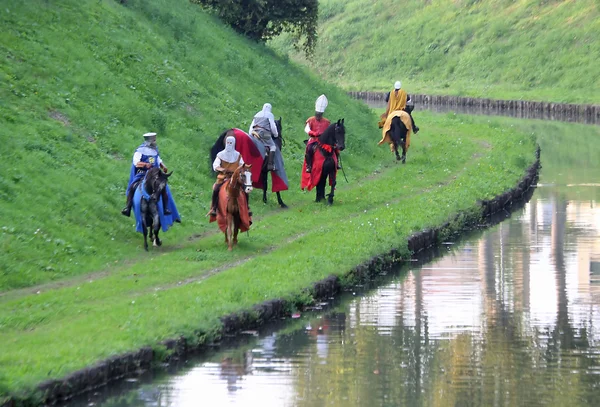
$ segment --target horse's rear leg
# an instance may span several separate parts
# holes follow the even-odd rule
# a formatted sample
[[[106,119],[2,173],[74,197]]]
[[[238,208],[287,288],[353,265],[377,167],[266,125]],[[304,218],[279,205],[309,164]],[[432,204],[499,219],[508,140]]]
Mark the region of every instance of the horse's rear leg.
[[[160,223],[159,225],[154,231],[154,235],[153,246],[157,247],[162,245],[162,242],[159,237]]]
[[[145,250],[148,251],[148,245],[147,240],[148,232],[147,227],[145,223],[146,222],[143,222],[142,227],[143,227],[144,245]]]
[[[266,166],[263,166],[263,168],[261,174],[262,181],[263,187],[263,203],[267,204],[267,200],[268,180],[268,171],[266,170]]]
[[[281,208],[288,208],[288,207],[283,201],[281,197],[280,192],[276,192],[278,203],[279,204]]]
[[[241,221],[239,218],[239,214],[238,216],[234,217],[233,236],[233,245],[237,245],[238,243],[238,236],[239,228]]]
[[[406,146],[406,142],[407,141],[403,140],[402,145],[402,154],[401,161],[402,159],[402,164],[405,164],[406,158],[406,153],[407,151]]]
[[[326,173],[322,173],[321,177],[316,187],[316,202],[321,202],[321,200],[325,199],[325,188],[327,177]]]

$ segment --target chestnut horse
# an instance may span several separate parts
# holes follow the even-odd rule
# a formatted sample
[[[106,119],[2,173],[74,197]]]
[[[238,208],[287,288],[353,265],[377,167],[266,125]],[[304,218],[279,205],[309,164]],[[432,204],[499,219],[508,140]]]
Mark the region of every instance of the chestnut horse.
[[[219,225],[225,234],[225,241],[228,246],[228,250],[232,250],[234,245],[237,245],[237,237],[239,231],[247,231],[251,223],[248,213],[247,195],[253,190],[250,169],[252,165],[245,164],[238,167],[233,173],[230,179],[224,183],[219,194],[219,213],[225,207],[224,215],[225,221],[219,220]],[[218,217],[224,214],[218,213]]]

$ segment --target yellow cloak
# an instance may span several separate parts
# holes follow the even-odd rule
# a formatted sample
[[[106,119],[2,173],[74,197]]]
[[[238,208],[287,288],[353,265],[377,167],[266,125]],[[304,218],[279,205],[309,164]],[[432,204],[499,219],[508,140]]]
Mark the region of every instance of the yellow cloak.
[[[392,140],[389,134],[391,127],[391,122],[394,117],[399,117],[406,127],[408,129],[406,137],[406,149],[408,150],[410,143],[410,136],[412,132],[412,126],[411,119],[409,114],[402,110],[396,110],[388,115],[383,126],[382,133],[382,138],[378,145],[380,145],[386,142],[390,144],[390,151],[395,152]]]

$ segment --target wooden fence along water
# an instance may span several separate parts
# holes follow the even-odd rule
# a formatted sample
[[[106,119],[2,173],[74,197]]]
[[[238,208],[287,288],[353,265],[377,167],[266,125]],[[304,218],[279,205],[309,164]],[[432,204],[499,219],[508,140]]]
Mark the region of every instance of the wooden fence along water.
[[[458,113],[464,113],[507,116],[521,118],[553,120],[600,125],[600,105],[554,103],[517,100],[503,100],[449,96],[438,96],[415,94],[410,95],[416,106],[421,106],[430,110],[454,111]],[[379,104],[384,105],[386,92],[349,92],[350,96],[360,99],[372,104]]]

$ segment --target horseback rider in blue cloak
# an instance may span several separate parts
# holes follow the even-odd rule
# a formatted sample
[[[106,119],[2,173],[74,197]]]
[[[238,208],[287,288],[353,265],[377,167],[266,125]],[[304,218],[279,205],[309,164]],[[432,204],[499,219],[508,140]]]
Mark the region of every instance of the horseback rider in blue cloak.
[[[160,157],[156,141],[156,133],[144,133],[144,142],[134,152],[127,191],[127,203],[121,212],[125,216],[129,217],[132,209],[134,196],[138,186],[144,178],[148,170],[153,167],[160,167],[164,173],[168,172],[167,168]],[[180,222],[180,217],[168,186],[168,184],[162,193],[162,198],[159,204],[162,208],[161,223],[165,226],[171,225],[173,221]]]

